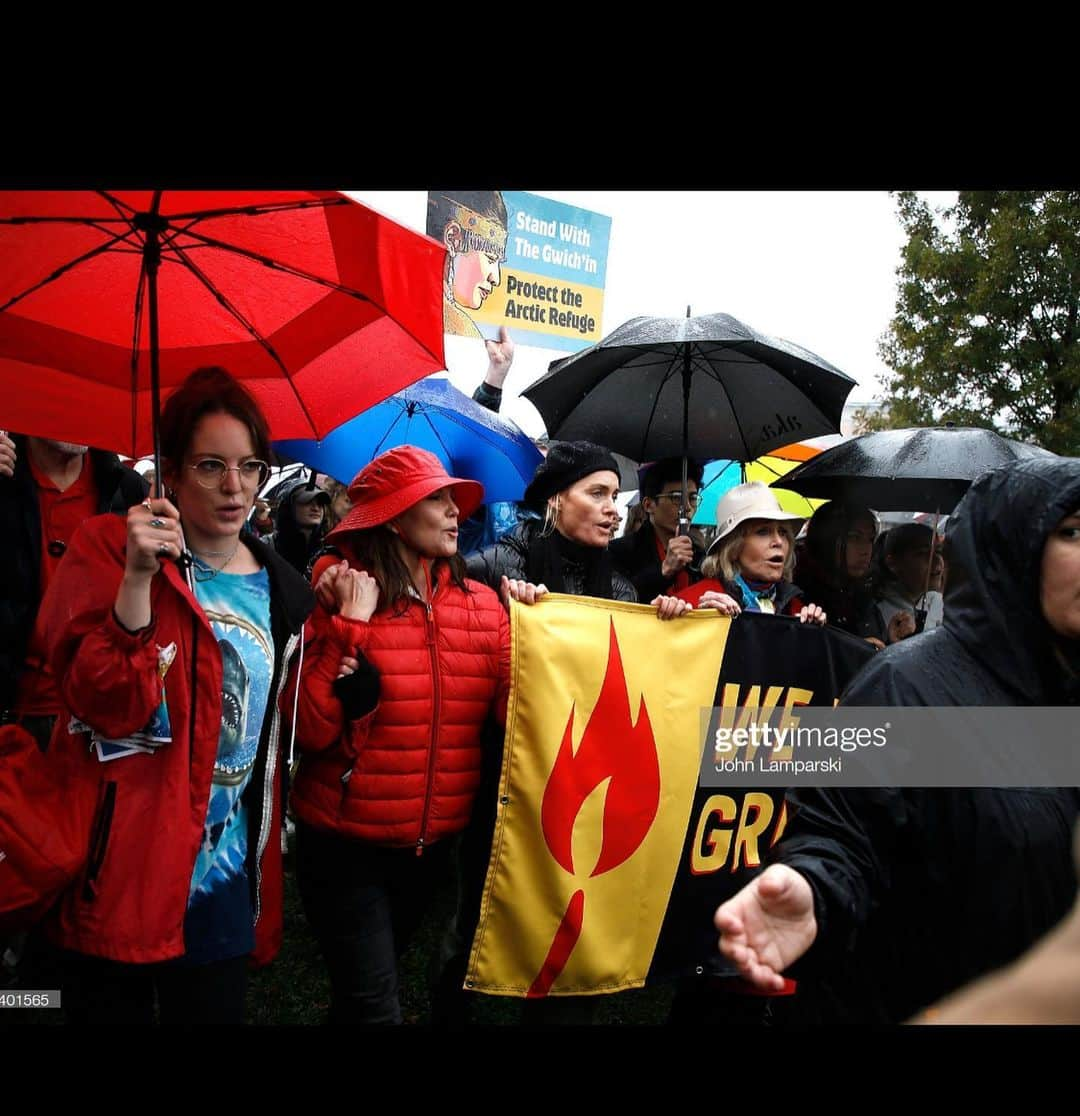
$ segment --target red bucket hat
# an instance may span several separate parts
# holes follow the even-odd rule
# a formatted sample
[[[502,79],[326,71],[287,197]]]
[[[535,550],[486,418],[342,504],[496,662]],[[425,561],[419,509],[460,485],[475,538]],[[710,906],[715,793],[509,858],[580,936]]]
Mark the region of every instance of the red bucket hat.
[[[370,528],[386,523],[428,495],[445,487],[451,487],[461,521],[469,517],[482,503],[483,487],[479,482],[449,476],[439,459],[429,451],[410,445],[402,445],[380,454],[356,474],[347,490],[353,507],[327,537],[332,537],[351,531]]]

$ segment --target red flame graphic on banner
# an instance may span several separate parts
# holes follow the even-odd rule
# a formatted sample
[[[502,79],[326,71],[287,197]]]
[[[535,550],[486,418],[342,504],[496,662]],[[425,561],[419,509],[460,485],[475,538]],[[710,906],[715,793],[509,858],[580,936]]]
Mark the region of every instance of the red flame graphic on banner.
[[[624,863],[643,842],[656,816],[660,798],[659,760],[644,698],[640,700],[636,725],[631,719],[630,702],[613,620],[610,629],[609,658],[600,694],[575,754],[572,746],[573,706],[542,803],[541,822],[546,842],[555,860],[570,874],[575,874],[571,849],[574,823],[586,799],[605,779],[611,778],[604,805],[603,840],[600,855],[591,875],[595,877]]]
[[[572,744],[574,706],[571,710],[560,747],[541,805],[541,822],[545,840],[555,860],[571,875],[575,874],[572,852],[573,826],[587,798],[603,781],[610,779],[604,806],[602,847],[591,876],[598,876],[624,863],[642,844],[657,814],[660,797],[659,760],[644,698],[640,699],[636,724],[631,720],[630,701],[614,624],[611,620],[608,662],[599,697],[575,754]],[[586,897],[581,889],[573,893],[544,962],[527,994],[528,999],[545,997],[564,969],[581,935]]]

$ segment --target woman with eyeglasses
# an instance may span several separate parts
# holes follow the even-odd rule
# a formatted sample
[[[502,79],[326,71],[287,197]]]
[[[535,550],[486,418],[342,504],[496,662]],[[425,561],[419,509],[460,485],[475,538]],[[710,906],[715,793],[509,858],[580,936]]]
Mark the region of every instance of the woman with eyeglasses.
[[[698,506],[703,467],[693,460],[688,461],[686,492],[682,484],[682,457],[663,458],[641,469],[639,476],[639,491],[644,520],[636,530],[630,530],[610,545],[610,552],[613,564],[631,580],[641,602],[647,603],[660,594],[673,594],[688,587],[700,579],[700,564],[706,553],[700,541],[681,520],[692,520]]]
[[[247,391],[222,368],[195,371],[166,402],[160,423],[164,496],[149,498],[129,511],[127,517],[96,516],[76,534],[43,606],[47,647],[65,708],[49,745],[58,778],[96,783],[98,800],[85,869],[51,913],[46,932],[63,951],[63,1002],[70,1021],[152,1023],[156,997],[162,1022],[243,1022],[248,960],[268,961],[280,946],[282,913],[280,842],[280,698],[290,661],[315,598],[305,579],[242,527],[268,470],[269,440],[266,420]]]

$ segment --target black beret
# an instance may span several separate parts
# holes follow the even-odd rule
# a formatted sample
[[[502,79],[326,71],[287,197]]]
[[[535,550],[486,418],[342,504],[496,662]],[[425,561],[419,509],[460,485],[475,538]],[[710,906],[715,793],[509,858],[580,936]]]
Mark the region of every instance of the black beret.
[[[553,495],[564,490],[591,473],[599,471],[611,471],[620,476],[617,462],[607,449],[586,441],[565,442],[555,441],[550,443],[546,457],[537,468],[533,478],[524,494],[524,504],[541,513],[547,500]]]

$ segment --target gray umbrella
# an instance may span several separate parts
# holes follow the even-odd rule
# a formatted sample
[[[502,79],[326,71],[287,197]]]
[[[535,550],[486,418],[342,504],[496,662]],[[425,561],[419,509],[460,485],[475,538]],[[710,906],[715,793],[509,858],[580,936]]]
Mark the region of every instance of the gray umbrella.
[[[883,511],[938,511],[950,514],[975,478],[990,470],[1033,457],[1054,455],[1038,447],[1004,438],[990,429],[947,426],[888,430],[863,435],[829,449],[791,471],[776,483],[784,489],[820,499],[841,499]]]

